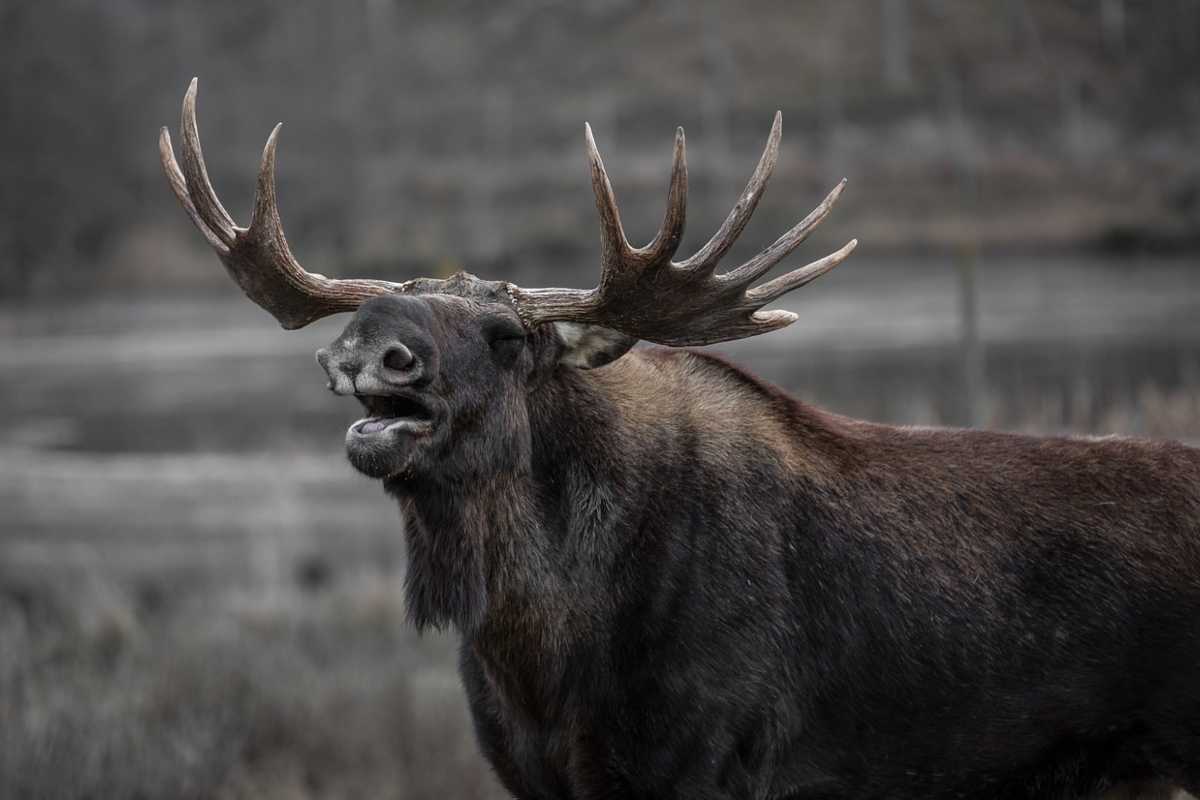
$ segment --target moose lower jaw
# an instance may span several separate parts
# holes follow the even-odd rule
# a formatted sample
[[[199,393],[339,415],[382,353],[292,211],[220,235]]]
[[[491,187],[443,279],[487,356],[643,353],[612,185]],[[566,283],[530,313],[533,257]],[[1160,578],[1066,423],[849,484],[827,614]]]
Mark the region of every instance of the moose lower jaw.
[[[369,477],[381,479],[395,476],[404,472],[410,466],[416,452],[436,428],[429,408],[421,402],[408,398],[381,396],[358,396],[368,415],[352,424],[345,435],[348,459],[356,469]]]
[[[391,418],[369,417],[356,422],[347,430],[346,439],[347,457],[353,467],[368,477],[382,479],[399,476],[411,466],[418,450],[433,431],[433,423],[428,420],[419,420],[408,418]]]

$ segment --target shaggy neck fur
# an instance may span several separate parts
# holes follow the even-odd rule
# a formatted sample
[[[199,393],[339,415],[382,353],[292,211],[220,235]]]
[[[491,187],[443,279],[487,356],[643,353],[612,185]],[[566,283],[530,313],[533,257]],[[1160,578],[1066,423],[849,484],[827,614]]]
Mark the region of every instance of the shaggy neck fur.
[[[532,627],[547,646],[557,650],[556,631],[562,630],[563,616],[579,604],[564,601],[566,592],[577,595],[581,587],[570,582],[580,558],[593,566],[602,532],[613,506],[614,460],[621,456],[612,431],[619,424],[616,409],[604,385],[585,372],[563,368],[529,394],[529,443],[512,443],[504,450],[523,454],[500,469],[472,471],[471,477],[430,478],[384,483],[388,491],[399,499],[405,519],[408,554],[406,596],[410,617],[418,628],[454,626],[467,635],[479,634],[486,623],[492,628]]]

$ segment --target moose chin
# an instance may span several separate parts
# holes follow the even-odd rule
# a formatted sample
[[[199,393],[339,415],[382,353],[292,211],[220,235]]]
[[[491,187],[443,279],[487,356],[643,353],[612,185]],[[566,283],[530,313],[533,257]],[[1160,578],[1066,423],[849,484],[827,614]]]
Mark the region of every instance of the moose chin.
[[[1177,444],[1120,438],[1043,438],[979,431],[900,428],[853,420],[806,405],[711,354],[683,349],[770,332],[794,322],[794,313],[762,308],[837,266],[855,245],[760,283],[829,213],[845,182],[794,228],[740,267],[717,268],[753,213],[776,162],[782,128],[777,114],[761,159],[732,211],[708,243],[688,259],[673,260],[684,229],[687,181],[683,132],[677,131],[665,218],[654,241],[637,249],[627,242],[604,167],[588,129],[587,151],[602,233],[599,286],[590,290],[527,288],[461,273],[446,280],[337,280],[304,271],[289,251],[277,212],[274,179],[277,128],[266,142],[250,224],[237,228],[208,183],[196,128],[194,81],[183,102],[181,166],[164,128],[160,141],[164,169],[183,207],[247,295],[291,329],[336,312],[354,312],[342,335],[316,355],[335,394],[356,397],[365,414],[345,435],[350,461],[400,502],[408,551],[407,604],[414,625],[454,628],[461,637],[460,670],[482,750],[507,788],[520,798],[1089,798],[1116,786],[1150,782],[1200,791],[1200,451]],[[639,340],[670,347],[632,349]]]

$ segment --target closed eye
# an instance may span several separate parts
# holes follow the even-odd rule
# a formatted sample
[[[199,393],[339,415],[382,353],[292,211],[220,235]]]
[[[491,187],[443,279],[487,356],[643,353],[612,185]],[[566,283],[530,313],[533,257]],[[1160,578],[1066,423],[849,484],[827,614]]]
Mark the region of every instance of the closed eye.
[[[526,333],[523,327],[517,322],[506,317],[498,317],[486,321],[483,326],[483,336],[493,348],[500,347],[510,348],[517,342],[523,342],[526,337]]]

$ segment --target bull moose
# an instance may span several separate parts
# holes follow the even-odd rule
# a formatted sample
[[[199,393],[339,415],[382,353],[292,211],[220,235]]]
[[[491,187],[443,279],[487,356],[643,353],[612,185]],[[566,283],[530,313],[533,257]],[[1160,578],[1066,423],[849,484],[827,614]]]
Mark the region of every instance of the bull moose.
[[[830,212],[844,181],[805,219],[744,265],[716,271],[758,203],[777,158],[782,126],[778,114],[750,182],[715,235],[690,259],[673,261],[684,228],[687,179],[683,131],[677,131],[665,218],[652,243],[635,249],[624,236],[613,191],[588,128],[587,151],[602,231],[601,278],[595,290],[528,288],[467,275],[402,282],[330,279],[304,270],[289,251],[277,211],[274,178],[278,126],[266,143],[249,227],[236,227],[210,187],[196,131],[194,80],[183,101],[181,165],[163,128],[160,144],[163,166],[180,203],[247,295],[291,329],[337,312],[355,312],[341,336],[316,355],[335,394],[357,397],[366,414],[345,433],[349,461],[401,504],[409,563],[405,585],[408,611],[417,628],[452,627],[461,635],[460,669],[481,748],[506,788],[520,798],[1084,798],[1140,781],[1200,790],[1200,451],[1175,443],[1119,438],[1036,437],[983,431],[893,427],[850,419],[807,405],[708,352],[632,345],[698,346],[766,333],[794,322],[793,313],[761,307],[836,267],[856,244],[756,286]]]

